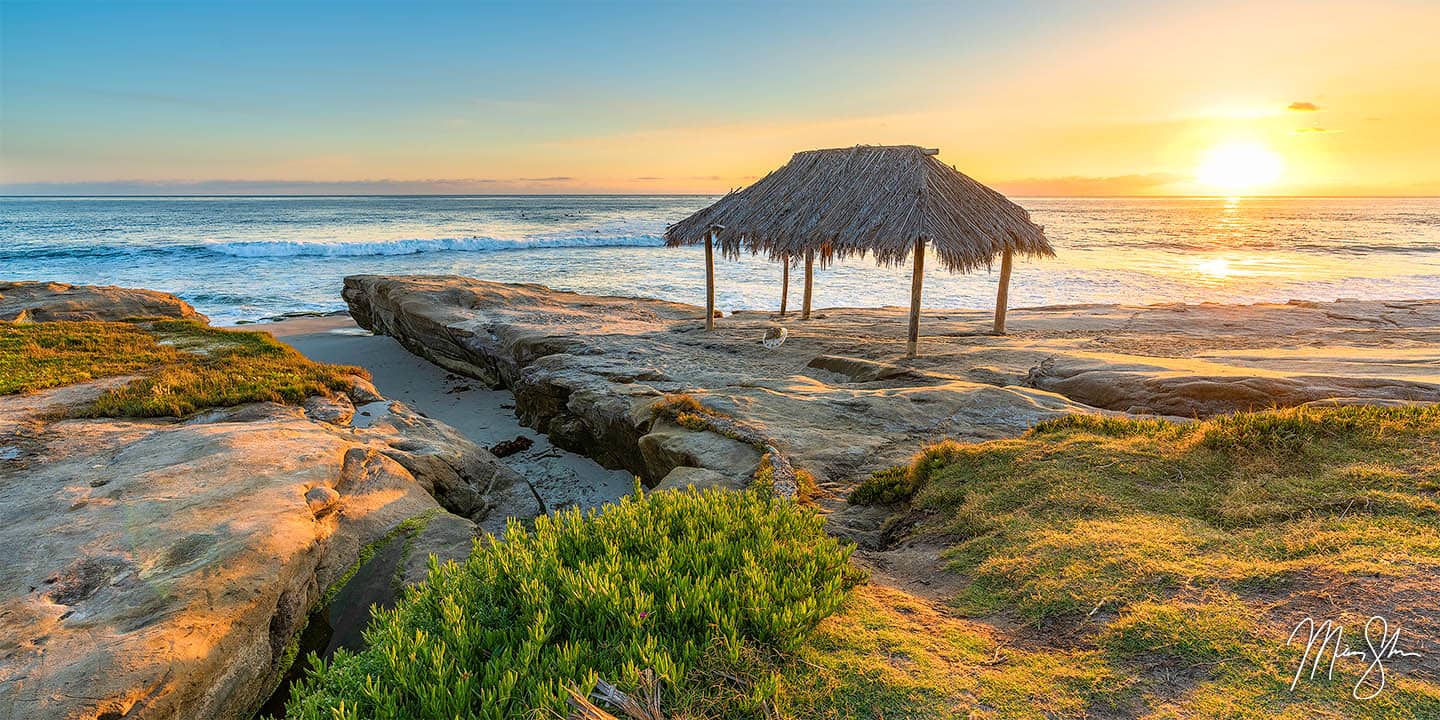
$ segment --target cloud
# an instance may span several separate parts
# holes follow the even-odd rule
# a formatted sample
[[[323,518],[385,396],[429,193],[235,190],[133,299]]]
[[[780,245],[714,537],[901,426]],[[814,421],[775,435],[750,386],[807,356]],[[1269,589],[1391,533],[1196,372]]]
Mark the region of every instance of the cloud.
[[[1303,127],[1293,130],[1294,134],[1337,134],[1344,131],[1317,127]]]
[[[1298,112],[1314,112],[1320,109],[1315,103],[1306,101],[1296,101],[1289,104],[1287,110]]]
[[[647,182],[664,180],[664,177],[652,176],[640,176],[632,179],[638,181],[642,181]]]
[[[1073,176],[1050,178],[1033,178],[993,183],[997,189],[1006,194],[1025,196],[1105,196],[1162,194],[1167,186],[1188,180],[1183,174],[1156,173],[1101,177]]]
[[[210,180],[114,180],[59,182],[0,182],[0,194],[29,195],[268,195],[337,195],[476,194],[537,191],[537,183],[568,183],[576,180],[568,175],[545,178],[488,178],[376,179],[323,181],[214,179]]]

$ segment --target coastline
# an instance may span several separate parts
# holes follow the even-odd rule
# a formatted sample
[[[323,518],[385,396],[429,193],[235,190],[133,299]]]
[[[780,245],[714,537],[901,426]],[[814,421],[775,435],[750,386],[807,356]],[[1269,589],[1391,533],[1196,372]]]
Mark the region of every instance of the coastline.
[[[1435,638],[1435,622],[1406,598],[1434,591],[1431,489],[1407,480],[1432,474],[1440,381],[1440,301],[1135,306],[1082,304],[1013,309],[1010,335],[990,335],[986,310],[927,310],[922,314],[921,357],[904,358],[902,308],[823,308],[807,321],[765,313],[726,314],[709,333],[697,306],[440,276],[351,276],[344,292],[351,316],[300,316],[223,331],[134,319],[136,302],[162,303],[173,317],[204,320],[179,299],[145,291],[52,284],[6,293],[14,306],[30,291],[53,296],[42,306],[17,308],[19,333],[92,333],[74,320],[129,318],[136,333],[177,333],[252,346],[258,330],[318,361],[363,365],[376,385],[352,374],[340,395],[271,398],[162,417],[86,418],[75,397],[138,380],[123,376],[4,398],[14,406],[66,403],[74,417],[47,410],[36,426],[12,428],[16,446],[0,462],[30,499],[15,514],[104,536],[107,550],[42,531],[54,548],[25,554],[29,592],[10,599],[63,632],[43,642],[68,658],[92,652],[84,612],[149,608],[148,586],[125,568],[164,573],[224,642],[144,703],[187,703],[201,690],[240,703],[259,702],[281,678],[267,708],[278,711],[306,653],[355,642],[375,603],[405,602],[398,588],[424,578],[427,557],[462,559],[479,546],[510,554],[509,543],[474,545],[475,536],[572,504],[599,512],[572,520],[583,537],[618,516],[683,502],[686,518],[712,515],[736,500],[813,515],[799,558],[838,541],[847,556],[828,567],[864,569],[870,578],[816,630],[826,639],[800,649],[805,663],[783,666],[797,707],[824,707],[829,698],[806,695],[812,684],[852,694],[872,668],[893,668],[894,648],[920,658],[945,626],[944,653],[976,666],[929,679],[903,674],[884,694],[934,680],[934,715],[965,701],[1018,711],[1038,700],[996,696],[1011,671],[1075,708],[1110,706],[1128,694],[1076,695],[1047,667],[1076,645],[1017,627],[1017,622],[1077,618],[1109,634],[1124,632],[1141,612],[1223,617],[1264,607],[1263,619],[1234,618],[1250,639],[1214,635],[1215,654],[1248,658],[1338,590],[1360,589],[1366,605],[1421,638]],[[1318,521],[1357,534],[1382,533],[1404,562],[1356,558],[1345,544],[1295,556],[1285,543],[1313,536]],[[1152,593],[1172,572],[1235,595],[1227,604],[1197,605],[1194,596]],[[1101,673],[1129,662],[1105,637],[1080,639],[1084,672]],[[147,667],[110,675],[106,701],[128,709],[144,691]],[[634,502],[609,502],[632,489],[632,475],[654,488],[759,486],[760,494],[647,492]],[[226,529],[238,510],[295,525],[279,555],[269,525],[250,523],[253,540]],[[256,591],[233,596],[236,614],[217,613],[207,602],[220,570]],[[235,356],[176,339],[184,353],[145,373]],[[1328,578],[1321,585],[1250,586],[1247,577],[1269,578],[1281,564],[1299,576]],[[782,493],[777,458],[790,468],[799,505],[768,503]],[[535,445],[501,460],[483,449],[519,435]],[[240,689],[210,679],[244,662],[249,684]],[[204,548],[232,548],[279,566],[244,565]],[[37,688],[93,681],[82,672],[43,677]],[[1235,660],[1248,682],[1264,682],[1269,666]],[[149,623],[143,633],[188,633],[186,621]],[[1431,682],[1433,671],[1397,660],[1391,670]],[[145,656],[156,670],[187,661],[161,651]],[[778,324],[790,332],[779,348],[758,342]],[[1427,707],[1431,699],[1400,684],[1400,701]],[[139,507],[157,519],[139,532],[128,522]],[[1408,584],[1397,591],[1379,573],[1399,570]],[[115,626],[110,637],[132,640],[143,635]],[[1142,653],[1170,648],[1144,639]],[[788,580],[794,562],[773,569]],[[231,651],[243,639],[258,651]],[[122,497],[127,515],[108,511]],[[265,503],[235,493],[264,492]],[[1223,569],[1247,567],[1239,581]]]

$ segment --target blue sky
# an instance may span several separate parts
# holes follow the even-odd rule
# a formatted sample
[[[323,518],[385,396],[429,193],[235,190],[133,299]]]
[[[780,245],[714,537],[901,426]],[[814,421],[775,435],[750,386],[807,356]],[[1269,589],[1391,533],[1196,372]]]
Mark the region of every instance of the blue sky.
[[[0,6],[0,191],[173,187],[389,189],[485,191],[638,190],[712,191],[740,183],[809,145],[912,141],[968,151],[999,180],[1078,176],[1115,177],[1167,172],[1163,158],[1035,163],[1033,144],[1014,134],[1015,120],[1049,119],[1061,129],[1114,124],[1103,99],[1128,80],[1123,62],[1099,63],[1088,78],[1102,93],[1082,92],[1058,70],[1107,53],[1085,39],[1143,42],[1156,29],[1178,21],[1173,4],[1123,2],[821,3],[97,2],[4,2]],[[1311,98],[1317,83],[1280,83],[1262,100],[1253,83],[1235,93],[1240,102],[1283,104]],[[1222,15],[1242,7],[1241,3],[1192,4],[1190,11]],[[1123,110],[1149,123],[1172,120],[1165,111]],[[1014,163],[985,155],[1009,147]],[[1068,105],[1052,105],[1046,97],[1066,93]]]

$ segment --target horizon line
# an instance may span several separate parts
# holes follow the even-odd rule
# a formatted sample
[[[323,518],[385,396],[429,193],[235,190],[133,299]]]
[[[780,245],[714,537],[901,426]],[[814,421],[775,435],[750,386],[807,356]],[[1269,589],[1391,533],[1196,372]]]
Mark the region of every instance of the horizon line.
[[[154,198],[360,198],[364,197],[415,198],[427,197],[448,198],[487,197],[709,197],[726,195],[726,192],[704,193],[689,193],[578,192],[574,193],[147,193],[125,194],[0,194],[2,199],[83,199],[90,198],[131,199]],[[1438,199],[1440,194],[1074,194],[1004,194],[1010,198],[1099,199],[1321,199]]]

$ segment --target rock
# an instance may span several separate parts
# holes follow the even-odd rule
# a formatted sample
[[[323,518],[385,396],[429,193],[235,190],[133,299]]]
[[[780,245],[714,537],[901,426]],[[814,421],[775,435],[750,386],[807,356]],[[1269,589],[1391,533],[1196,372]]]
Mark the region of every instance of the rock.
[[[443,506],[455,513],[478,521],[493,515],[530,518],[544,513],[539,503],[525,498],[531,497],[526,481],[487,451],[475,445],[450,426],[415,413],[399,402],[389,402],[387,414],[370,419],[368,432],[379,441],[375,447],[414,474],[422,487]],[[505,491],[513,486],[526,488],[527,492],[511,493]]]
[[[859,506],[846,504],[825,517],[826,533],[857,544],[861,549],[876,550],[884,548],[887,544],[884,530],[885,522],[894,513],[894,509],[878,506]]]
[[[496,444],[489,449],[490,453],[499,458],[503,458],[527,450],[534,445],[534,441],[522,435],[509,440],[502,441]]]
[[[75,321],[120,321],[132,318],[163,318],[188,319],[208,322],[207,318],[194,310],[189,304],[170,294],[147,290],[105,286],[71,285],[54,282],[27,282],[0,282],[0,320],[24,322]]]
[[[338,492],[328,486],[317,486],[305,492],[305,500],[312,513],[318,517],[334,509],[341,499]]]
[[[654,485],[678,467],[704,468],[743,484],[753,476],[760,463],[761,452],[752,446],[708,431],[693,431],[667,421],[656,421],[655,430],[639,439],[640,450],[646,461],[646,478]]]
[[[420,529],[409,537],[405,555],[405,563],[398,569],[401,582],[408,585],[423,581],[427,577],[429,561],[432,556],[440,563],[464,560],[469,557],[474,542],[477,537],[477,529],[475,524],[450,513],[439,513],[426,521]]]
[[[343,396],[329,397],[323,397],[315,396],[307,399],[302,406],[306,416],[314,420],[331,424],[344,426],[350,424],[355,414],[355,407],[348,397]]]
[[[825,370],[846,376],[854,383],[865,383],[899,377],[912,373],[909,369],[890,364],[857,358],[829,355],[821,355],[812,359],[806,366]]]
[[[747,484],[741,479],[704,468],[688,467],[675,467],[655,486],[654,490],[677,490],[692,487],[697,489],[718,488],[737,490],[743,490]]]
[[[463,558],[478,528],[471,519],[445,511],[443,503],[499,528],[507,511],[526,517],[540,507],[528,485],[468,440],[396,403],[371,428],[355,428],[315,419],[299,408],[263,403],[215,410],[185,421],[162,419],[54,419],[118,381],[113,379],[0,399],[0,432],[26,451],[21,461],[0,464],[0,606],[0,715],[43,718],[181,718],[249,720],[279,681],[319,599],[335,585],[337,601],[325,610],[340,640],[364,624],[371,603],[392,601],[397,577],[409,582],[424,576],[427,557]],[[373,561],[352,574],[363,548],[388,539],[396,543],[391,567]]]
[[[455,276],[347,277],[343,294],[358,323],[458,372],[514,391],[518,418],[560,446],[659,483],[674,467],[693,466],[737,475],[733,445],[718,441],[683,448],[673,430],[654,428],[650,408],[665,393],[688,393],[756,431],[821,482],[854,481],[881,467],[907,460],[922,443],[948,437],[972,440],[1013,437],[1044,419],[1077,412],[1194,417],[1249,408],[1339,398],[1419,402],[1440,400],[1440,300],[1230,306],[1220,304],[1131,306],[1083,304],[1010,310],[1011,334],[992,336],[990,310],[925,311],[921,321],[920,357],[905,359],[906,311],[900,308],[835,308],[790,325],[785,345],[769,350],[754,341],[773,325],[769,313],[735,313],[706,333],[703,308],[669,302],[557,292],[535,285],[508,285]]]
[[[1097,369],[1078,369],[1067,375],[1066,368],[1051,369],[1049,374],[1033,378],[1034,387],[1061,394],[1091,406],[1140,414],[1151,414],[1189,418],[1236,412],[1322,403],[1369,404],[1440,401],[1440,384],[1382,378],[1319,376],[1294,376],[1290,377],[1173,375],[1154,376],[1147,373]]]
[[[355,405],[364,405],[382,401],[384,399],[379,393],[370,381],[358,376],[354,376],[351,381],[351,386],[348,392],[350,398]]]

